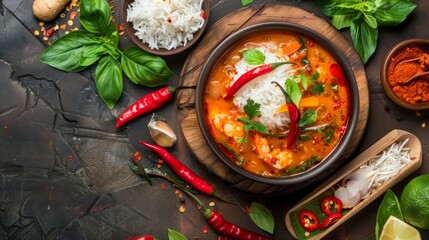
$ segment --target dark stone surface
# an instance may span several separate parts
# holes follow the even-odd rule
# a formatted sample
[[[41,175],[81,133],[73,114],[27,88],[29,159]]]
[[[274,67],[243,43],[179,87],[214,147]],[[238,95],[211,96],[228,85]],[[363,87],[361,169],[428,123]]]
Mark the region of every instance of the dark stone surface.
[[[153,179],[152,186],[133,173],[127,165],[131,153],[137,150],[142,152],[145,161],[156,161],[157,157],[146,151],[138,144],[138,140],[149,140],[147,125],[150,115],[144,116],[134,121],[124,129],[118,131],[114,126],[117,118],[123,109],[137,99],[153,90],[132,84],[128,79],[124,77],[124,93],[114,109],[108,109],[97,94],[92,78],[93,68],[77,73],[68,73],[57,70],[36,60],[48,45],[41,37],[34,36],[33,31],[40,28],[39,23],[31,14],[31,0],[0,0],[0,239],[124,239],[131,236],[149,233],[161,239],[167,239],[167,227],[179,231],[189,239],[216,239],[217,235],[209,228],[207,235],[202,232],[206,223],[195,204],[189,198],[182,204],[169,183],[162,179]],[[418,6],[406,22],[397,27],[381,28],[377,52],[366,65],[371,95],[370,111],[367,128],[357,155],[394,128],[404,129],[418,136],[423,144],[423,165],[417,172],[393,188],[397,195],[412,177],[429,172],[429,111],[420,112],[418,117],[415,111],[403,110],[388,99],[379,82],[379,69],[385,53],[398,41],[413,37],[429,38],[427,12],[429,2],[415,0]],[[229,186],[206,170],[195,160],[186,143],[178,126],[176,108],[174,103],[156,111],[157,116],[170,122],[180,139],[171,152],[202,177],[216,184],[218,191],[238,205],[232,205],[215,200],[217,209],[230,221],[262,234],[243,210],[253,201],[257,201],[270,208],[276,220],[275,239],[291,239],[284,225],[284,217],[288,209],[313,188],[283,196],[271,197],[245,193]],[[375,214],[382,199],[378,199],[334,232],[328,239],[374,239]],[[209,26],[225,15],[241,7],[241,1],[212,0]],[[186,53],[164,58],[176,75],[167,84],[176,85]],[[292,4],[323,16],[314,1],[277,1]],[[124,49],[132,43],[126,35],[121,37],[120,48]],[[115,1],[115,19],[120,22],[119,9],[120,1]],[[57,19],[47,25],[67,23],[68,17]],[[181,204],[187,209],[183,214],[178,211]],[[422,231],[423,239],[429,238],[428,231]],[[199,196],[207,203],[215,199]],[[65,33],[58,31],[50,41]],[[259,0],[251,4],[275,2]],[[76,17],[74,26],[80,26]],[[342,32],[349,38],[348,30]],[[426,123],[426,128],[422,128],[422,123]]]

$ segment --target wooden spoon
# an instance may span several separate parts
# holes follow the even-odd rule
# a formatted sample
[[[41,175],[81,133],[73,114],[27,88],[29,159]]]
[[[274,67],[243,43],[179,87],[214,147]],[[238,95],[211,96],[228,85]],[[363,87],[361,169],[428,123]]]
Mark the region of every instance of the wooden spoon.
[[[406,84],[411,81],[418,77],[429,74],[429,71],[425,71],[421,68],[419,68],[419,70],[412,76],[407,79],[406,79],[402,81],[397,83],[403,84]]]

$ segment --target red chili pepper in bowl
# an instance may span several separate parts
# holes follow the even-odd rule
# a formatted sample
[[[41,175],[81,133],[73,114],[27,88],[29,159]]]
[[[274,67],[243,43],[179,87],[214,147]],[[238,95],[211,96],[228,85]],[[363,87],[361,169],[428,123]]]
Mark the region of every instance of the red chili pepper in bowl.
[[[210,226],[219,234],[220,234],[224,237],[241,240],[271,240],[271,238],[267,238],[249,230],[245,229],[230,222],[226,221],[220,213],[213,210],[204,205],[198,198],[188,191],[184,189],[179,186],[176,186],[186,193],[198,203],[201,208],[204,217],[207,221]]]
[[[299,222],[303,229],[309,232],[311,232],[315,231],[319,229],[319,219],[316,214],[309,210],[303,209],[301,210],[300,210],[298,214],[298,218]]]
[[[142,115],[150,112],[161,107],[167,103],[171,100],[177,88],[178,87],[168,86],[148,94],[139,99],[125,110],[123,112],[118,119],[116,123],[116,128],[120,128],[124,124]]]
[[[159,146],[153,145],[143,141],[139,141],[142,145],[147,147],[156,152],[170,167],[177,175],[181,179],[187,183],[192,187],[198,191],[207,195],[215,196],[223,201],[228,202],[222,198],[215,190],[213,185],[208,183],[172,155],[168,151],[163,148]]]
[[[333,224],[339,220],[343,215],[342,213],[335,213],[330,215],[320,224],[319,229],[320,230],[322,230]]]
[[[343,206],[342,201],[334,196],[325,196],[321,201],[321,208],[323,212],[327,215],[335,214],[336,213],[342,213]]]
[[[268,73],[271,72],[278,67],[285,64],[296,64],[292,62],[277,62],[275,63],[265,64],[254,68],[246,72],[242,75],[236,80],[223,98],[228,99],[235,95],[236,92],[244,85],[257,77]]]
[[[290,149],[298,139],[299,135],[300,129],[298,125],[300,118],[300,112],[297,106],[293,103],[288,94],[282,86],[277,82],[273,81],[272,83],[276,84],[281,90],[283,93],[285,97],[286,104],[288,108],[290,119],[290,123],[288,137],[287,148]]]
[[[339,65],[338,65],[334,63],[330,67],[330,71],[331,75],[335,77],[337,80],[339,85],[341,86],[345,86],[347,81],[346,82],[346,78],[342,70]]]

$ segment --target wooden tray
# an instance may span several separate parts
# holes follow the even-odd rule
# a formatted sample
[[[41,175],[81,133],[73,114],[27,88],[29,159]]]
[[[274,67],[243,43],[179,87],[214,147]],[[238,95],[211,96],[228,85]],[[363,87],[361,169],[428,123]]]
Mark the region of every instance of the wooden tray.
[[[275,4],[256,5],[249,7],[245,7],[226,16],[213,25],[205,34],[198,46],[190,53],[185,63],[181,73],[178,86],[187,87],[178,91],[178,116],[184,136],[193,152],[202,165],[222,179],[230,183],[237,188],[250,192],[270,194],[276,192],[291,192],[306,186],[304,183],[299,186],[274,186],[252,181],[238,174],[233,170],[229,168],[212,152],[199,129],[195,107],[195,89],[200,72],[206,58],[209,54],[221,41],[234,32],[244,27],[254,24],[264,22],[288,22],[302,25],[320,33],[324,36],[332,41],[336,46],[347,58],[354,73],[359,90],[360,104],[360,109],[357,127],[352,140],[346,151],[342,156],[342,159],[349,157],[357,147],[362,137],[367,120],[369,104],[369,98],[367,80],[363,64],[350,42],[338,31],[325,20],[315,15],[300,8],[284,4],[274,3]],[[326,171],[326,176],[320,176],[320,179],[327,177],[330,173]]]
[[[422,146],[420,140],[414,135],[408,132],[400,130],[393,130],[361,154],[339,171],[324,182],[309,194],[300,202],[289,210],[285,218],[285,223],[289,232],[296,238],[296,236],[291,223],[291,213],[321,194],[325,192],[338,183],[343,179],[375,156],[379,154],[395,142],[401,142],[408,138],[409,140],[406,145],[410,150],[410,157],[412,161],[396,175],[379,187],[367,198],[362,201],[348,212],[337,222],[331,226],[325,231],[310,239],[320,239],[325,236],[365,207],[380,196],[387,190],[402,180],[420,167],[422,163]]]

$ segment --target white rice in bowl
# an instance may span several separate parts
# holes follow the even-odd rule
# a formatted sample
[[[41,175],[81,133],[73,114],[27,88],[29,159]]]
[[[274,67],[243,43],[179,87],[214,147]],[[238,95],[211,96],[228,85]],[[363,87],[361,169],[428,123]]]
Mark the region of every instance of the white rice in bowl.
[[[203,26],[205,20],[203,16],[202,9],[203,0],[136,0],[128,6],[127,13],[127,22],[131,22],[135,31],[135,35],[152,49],[156,49],[163,48],[169,50],[174,49],[180,46],[185,46],[189,41],[193,39],[194,34]]]
[[[244,108],[249,98],[261,105],[260,108],[261,115],[257,120],[271,130],[288,127],[290,121],[288,112],[276,113],[276,109],[285,104],[285,97],[281,90],[274,84],[270,82],[276,81],[283,87],[287,78],[293,78],[295,70],[290,69],[290,65],[286,64],[278,67],[272,72],[258,77],[243,86],[235,95],[233,101],[235,105],[239,107],[240,110],[244,112]],[[265,62],[266,64],[271,63],[288,61],[288,59],[282,57],[280,58],[268,49],[263,47],[256,48],[261,51],[266,57]],[[244,73],[255,67],[248,64],[242,59],[235,66],[237,73],[234,80],[236,80]]]

